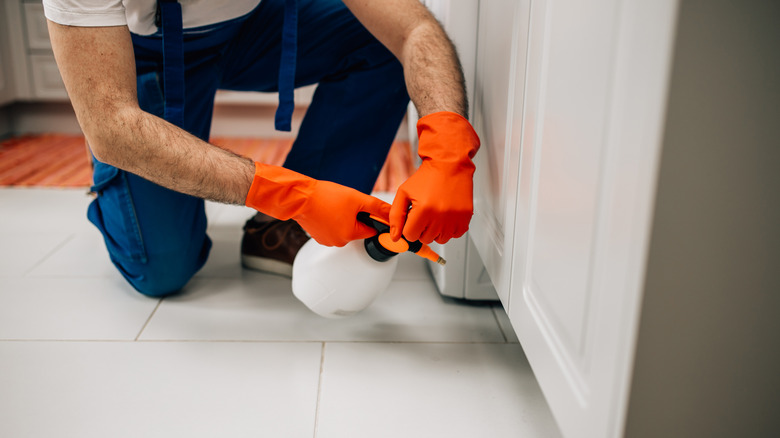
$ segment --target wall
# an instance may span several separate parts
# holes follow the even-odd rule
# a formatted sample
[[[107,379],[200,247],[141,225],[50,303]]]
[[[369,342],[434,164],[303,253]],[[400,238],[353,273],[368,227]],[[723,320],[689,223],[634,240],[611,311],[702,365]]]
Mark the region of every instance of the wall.
[[[81,133],[71,105],[67,102],[19,102],[0,107],[0,136],[14,134],[53,132],[62,133]],[[305,113],[305,107],[297,107],[293,116],[293,133],[274,131],[274,117],[276,105],[261,105],[249,103],[229,103],[216,105],[212,125],[212,135],[234,137],[290,137],[295,135]],[[408,130],[404,119],[396,137],[397,140],[408,140]]]
[[[780,403],[780,198],[780,25],[780,3],[765,1],[681,1],[658,190],[626,436],[631,437],[721,437],[776,436],[780,421],[776,411]]]
[[[0,140],[12,134],[12,126],[9,108],[5,107],[0,107]]]
[[[18,135],[23,134],[51,132],[60,133],[76,134],[81,132],[73,110],[69,102],[62,101],[60,102],[17,102],[9,105],[4,108],[8,111],[11,126],[13,133]]]

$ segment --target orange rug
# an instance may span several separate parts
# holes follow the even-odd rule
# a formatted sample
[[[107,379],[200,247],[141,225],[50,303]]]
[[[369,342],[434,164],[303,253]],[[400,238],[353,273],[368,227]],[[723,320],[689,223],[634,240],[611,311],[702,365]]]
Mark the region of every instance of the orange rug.
[[[84,138],[80,135],[51,134],[17,136],[0,142],[0,186],[41,187],[89,187],[91,183],[91,171],[84,145]],[[239,154],[267,164],[281,165],[292,145],[292,139],[267,139],[218,137],[210,139],[212,143]],[[409,142],[395,142],[373,190],[394,192],[401,183],[411,174],[413,167]]]

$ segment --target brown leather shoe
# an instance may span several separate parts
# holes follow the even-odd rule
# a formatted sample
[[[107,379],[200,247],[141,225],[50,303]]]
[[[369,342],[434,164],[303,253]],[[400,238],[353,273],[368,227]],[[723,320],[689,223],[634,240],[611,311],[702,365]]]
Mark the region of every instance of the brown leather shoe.
[[[249,269],[292,277],[292,264],[298,251],[310,238],[302,228],[293,220],[282,221],[270,218],[264,221],[257,221],[254,217],[245,223],[241,249],[242,265]]]

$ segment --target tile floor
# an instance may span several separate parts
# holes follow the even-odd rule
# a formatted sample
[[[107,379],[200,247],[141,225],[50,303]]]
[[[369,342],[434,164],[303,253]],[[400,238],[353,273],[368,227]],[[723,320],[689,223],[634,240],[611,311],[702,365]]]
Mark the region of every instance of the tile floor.
[[[210,232],[215,244],[210,261],[180,296],[161,300],[149,299],[134,292],[112,268],[98,233],[84,218],[89,199],[82,190],[0,189],[0,437],[305,437],[310,438],[393,437],[547,437],[559,435],[543,397],[500,305],[469,305],[440,297],[421,259],[404,255],[391,287],[369,309],[347,320],[326,320],[308,311],[291,293],[289,279],[246,271],[239,266],[240,226],[252,212],[242,207],[209,204]]]

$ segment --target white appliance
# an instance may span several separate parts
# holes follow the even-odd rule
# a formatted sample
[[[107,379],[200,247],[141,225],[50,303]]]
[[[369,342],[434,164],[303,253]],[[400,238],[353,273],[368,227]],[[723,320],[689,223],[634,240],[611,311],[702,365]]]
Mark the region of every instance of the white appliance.
[[[459,299],[476,300],[498,300],[499,298],[473,242],[468,233],[461,238],[452,240],[444,245],[434,243],[429,246],[447,261],[445,267],[429,261],[426,261],[439,291],[442,295]]]
[[[444,245],[434,243],[429,246],[447,261],[445,267],[429,261],[428,265],[440,293],[445,296],[461,299],[476,300],[495,300],[499,299],[475,246],[468,233],[460,238],[452,240]],[[449,1],[425,0],[424,3],[444,26],[457,49],[463,68],[467,89],[469,102],[473,102],[474,77],[476,64],[478,1],[471,1],[459,3],[457,8],[451,8]],[[412,149],[416,152],[417,144],[416,121],[419,116],[411,103],[409,109],[409,136]]]

